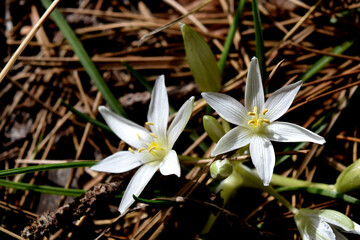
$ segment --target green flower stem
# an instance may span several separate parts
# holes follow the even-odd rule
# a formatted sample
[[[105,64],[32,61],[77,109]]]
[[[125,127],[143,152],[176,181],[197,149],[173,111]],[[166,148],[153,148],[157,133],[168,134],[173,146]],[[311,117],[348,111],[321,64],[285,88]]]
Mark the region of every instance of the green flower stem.
[[[281,202],[288,210],[295,214],[298,212],[298,209],[292,206],[291,203],[278,193],[273,187],[269,186],[264,186],[264,191],[268,192],[270,194],[274,197],[275,197],[277,201]]]
[[[239,188],[243,185],[244,179],[239,174],[237,171],[233,171],[231,175],[225,179],[221,181],[217,190],[217,192],[221,191],[220,195],[223,200],[223,204],[225,207],[228,202],[234,195]],[[215,215],[211,213],[201,233],[205,234],[209,232],[216,221],[219,215],[219,213]]]
[[[290,202],[288,201],[282,196],[273,188],[270,186],[264,186],[262,182],[258,176],[254,173],[254,171],[248,168],[241,164],[237,164],[235,170],[236,171],[240,174],[243,179],[243,185],[246,186],[256,188],[260,190],[264,191],[272,195],[273,196],[294,214],[297,213],[298,209],[292,206]]]
[[[310,182],[303,180],[296,179],[283,176],[275,174],[274,173],[272,177],[271,184],[274,185],[284,187],[312,187],[327,190],[335,190],[335,185],[331,185],[322,183],[316,183]]]

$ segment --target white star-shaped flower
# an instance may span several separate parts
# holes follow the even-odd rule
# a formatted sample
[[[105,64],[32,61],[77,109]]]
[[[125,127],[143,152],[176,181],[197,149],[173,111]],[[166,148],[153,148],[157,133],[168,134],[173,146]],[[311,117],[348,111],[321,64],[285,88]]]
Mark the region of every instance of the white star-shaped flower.
[[[148,125],[151,131],[114,113],[104,106],[99,106],[99,111],[105,120],[107,124],[117,136],[131,146],[127,151],[120,151],[106,158],[97,164],[91,167],[92,170],[114,173],[122,173],[133,169],[140,166],[128,185],[120,204],[119,208],[120,214],[129,208],[134,201],[133,195],[138,196],[143,190],[152,177],[159,168],[163,175],[175,174],[180,177],[180,164],[175,150],[172,150],[174,144],[186,125],[191,115],[194,101],[194,96],[185,102],[168,128],[167,127],[169,112],[169,107],[168,98],[164,81],[164,77],[162,74],[156,81],[152,92],[150,104],[148,112],[146,125]]]
[[[360,226],[345,215],[341,213],[334,210],[325,209],[321,210],[303,209],[299,209],[295,216],[294,216],[296,224],[303,240],[326,240],[347,239],[339,230],[346,232],[360,235]]]
[[[253,57],[251,61],[248,73],[245,92],[245,107],[239,102],[233,98],[227,95],[219,93],[202,93],[203,97],[206,101],[221,117],[237,126],[228,132],[221,138],[212,152],[212,156],[214,156],[238,149],[249,144],[249,148],[252,161],[260,177],[265,185],[269,185],[272,176],[275,163],[275,154],[271,141],[286,142],[312,142],[320,144],[326,143],[324,138],[300,126],[286,122],[276,121],[279,118],[287,111],[294,99],[302,84],[302,80],[284,87],[276,91],[265,101],[260,71],[257,58]]]

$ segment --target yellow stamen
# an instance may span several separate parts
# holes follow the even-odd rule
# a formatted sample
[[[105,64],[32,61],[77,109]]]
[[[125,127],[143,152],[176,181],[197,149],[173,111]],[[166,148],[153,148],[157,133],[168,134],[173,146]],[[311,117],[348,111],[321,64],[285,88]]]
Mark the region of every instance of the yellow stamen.
[[[133,149],[130,147],[129,146],[128,151],[130,151],[133,155],[135,153]]]
[[[151,146],[153,147],[149,147],[148,150],[149,153],[157,148],[156,146]]]
[[[145,122],[145,125],[149,126],[150,125],[154,125],[154,123],[150,122]]]
[[[256,116],[256,113],[254,112],[248,112],[248,115],[252,116]]]
[[[254,108],[253,112],[256,113],[257,113],[258,109],[257,106],[254,106]]]
[[[145,150],[147,149],[144,148],[139,148],[138,151],[138,153],[140,153]]]
[[[157,135],[153,133],[150,133],[151,136],[155,138],[157,138]]]
[[[262,119],[262,121],[268,124],[270,124],[270,121],[267,119]]]
[[[249,122],[248,120],[248,125],[255,124],[255,121],[254,120],[250,120]]]
[[[262,112],[262,115],[265,115],[268,111],[269,110],[265,108]]]

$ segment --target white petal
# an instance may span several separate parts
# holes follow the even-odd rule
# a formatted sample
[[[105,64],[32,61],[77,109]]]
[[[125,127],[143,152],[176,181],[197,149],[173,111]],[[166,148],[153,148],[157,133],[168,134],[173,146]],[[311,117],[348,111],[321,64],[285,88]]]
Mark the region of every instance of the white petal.
[[[302,80],[297,82],[281,88],[274,92],[267,100],[264,107],[268,109],[268,111],[266,114],[266,118],[271,122],[275,121],[276,120],[280,117],[288,110],[294,99],[302,84]]]
[[[342,234],[334,227],[332,227],[333,233],[334,233],[336,237],[334,238],[337,240],[345,240],[349,239],[347,238]]]
[[[273,141],[284,142],[312,142],[320,144],[324,144],[326,140],[322,137],[302,127],[295,124],[285,122],[275,121],[277,122],[273,122],[266,127],[266,134],[269,139]]]
[[[217,93],[212,93],[208,92],[210,93],[202,93],[202,95],[205,100],[221,117],[230,122],[236,125],[238,125],[242,126],[247,123],[248,117],[248,112],[245,108],[240,102],[229,96],[225,94]]]
[[[119,208],[120,213],[122,213],[126,211],[131,205],[135,200],[133,199],[133,195],[137,196],[138,197],[143,190],[151,179],[152,177],[158,169],[160,165],[156,164],[152,163],[153,164],[145,164],[141,167],[140,167],[131,180],[128,185],[122,198]]]
[[[169,147],[172,148],[175,142],[181,133],[184,129],[192,113],[194,100],[194,97],[192,97],[186,101],[179,110],[177,114],[169,127],[168,132],[168,137]]]
[[[354,230],[350,232],[352,233],[355,233],[360,235],[360,225],[355,222],[353,222],[354,224]]]
[[[179,161],[176,152],[173,150],[171,150],[165,157],[161,163],[160,164],[160,171],[162,175],[169,175],[174,174],[179,177],[180,177],[181,171]]]
[[[261,111],[262,111],[264,103],[264,94],[262,82],[262,79],[258,62],[258,59],[255,57],[253,57],[250,63],[247,78],[245,94],[245,107],[248,111],[246,112],[253,111],[255,106]]]
[[[254,135],[251,140],[249,148],[250,150],[250,156],[259,176],[263,182],[265,186],[268,186],[271,180],[275,163],[275,156],[274,149],[269,139],[265,137],[257,135]]]
[[[122,173],[133,169],[141,165],[142,163],[142,159],[139,154],[134,154],[128,151],[121,151],[113,154],[109,156],[90,168],[92,170],[104,172],[115,173]]]
[[[238,149],[249,144],[251,139],[251,132],[246,128],[241,126],[237,126],[225,134],[219,141],[215,147],[211,154],[211,156],[215,156],[221,154],[237,149]]]
[[[114,113],[110,110],[104,106],[100,106],[98,109],[101,114],[108,125],[118,137],[130,145],[136,148],[146,147],[145,143],[148,143],[152,138],[148,130],[141,126]]]
[[[302,237],[302,239],[317,240],[335,240],[335,235],[331,226],[318,216],[319,211],[317,210],[304,209],[300,209],[298,213],[295,216],[295,221],[298,228]]]
[[[164,80],[164,75],[160,75],[156,81],[151,95],[151,99],[147,117],[149,122],[155,123],[150,126],[151,131],[155,133],[159,137],[165,139],[168,119],[169,113],[169,108],[168,97]]]
[[[311,239],[322,240],[336,240],[336,237],[330,225],[326,222],[321,219],[318,221],[309,221],[309,223],[307,225],[307,231],[311,237]]]

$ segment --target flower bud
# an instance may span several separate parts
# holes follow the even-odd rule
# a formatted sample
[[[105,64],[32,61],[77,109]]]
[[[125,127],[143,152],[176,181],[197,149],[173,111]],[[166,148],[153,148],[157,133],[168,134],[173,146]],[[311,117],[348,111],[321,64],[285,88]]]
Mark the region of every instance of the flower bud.
[[[213,117],[208,115],[205,115],[203,118],[203,125],[205,130],[208,135],[214,142],[218,142],[221,137],[225,134],[225,132],[223,128],[219,122]]]
[[[337,211],[328,209],[323,209],[319,210],[313,209],[299,209],[295,214],[294,219],[300,233],[303,239],[327,239],[331,240],[340,239],[346,239],[339,231],[356,234],[360,234],[360,226],[345,215]]]
[[[218,180],[222,180],[226,178],[231,174],[233,170],[233,166],[229,160],[227,159],[223,159],[225,160],[217,160],[212,163],[210,167],[210,171],[211,177]]]
[[[335,188],[338,192],[343,193],[360,189],[360,161],[358,160],[353,163],[347,167],[341,172],[336,181]]]

